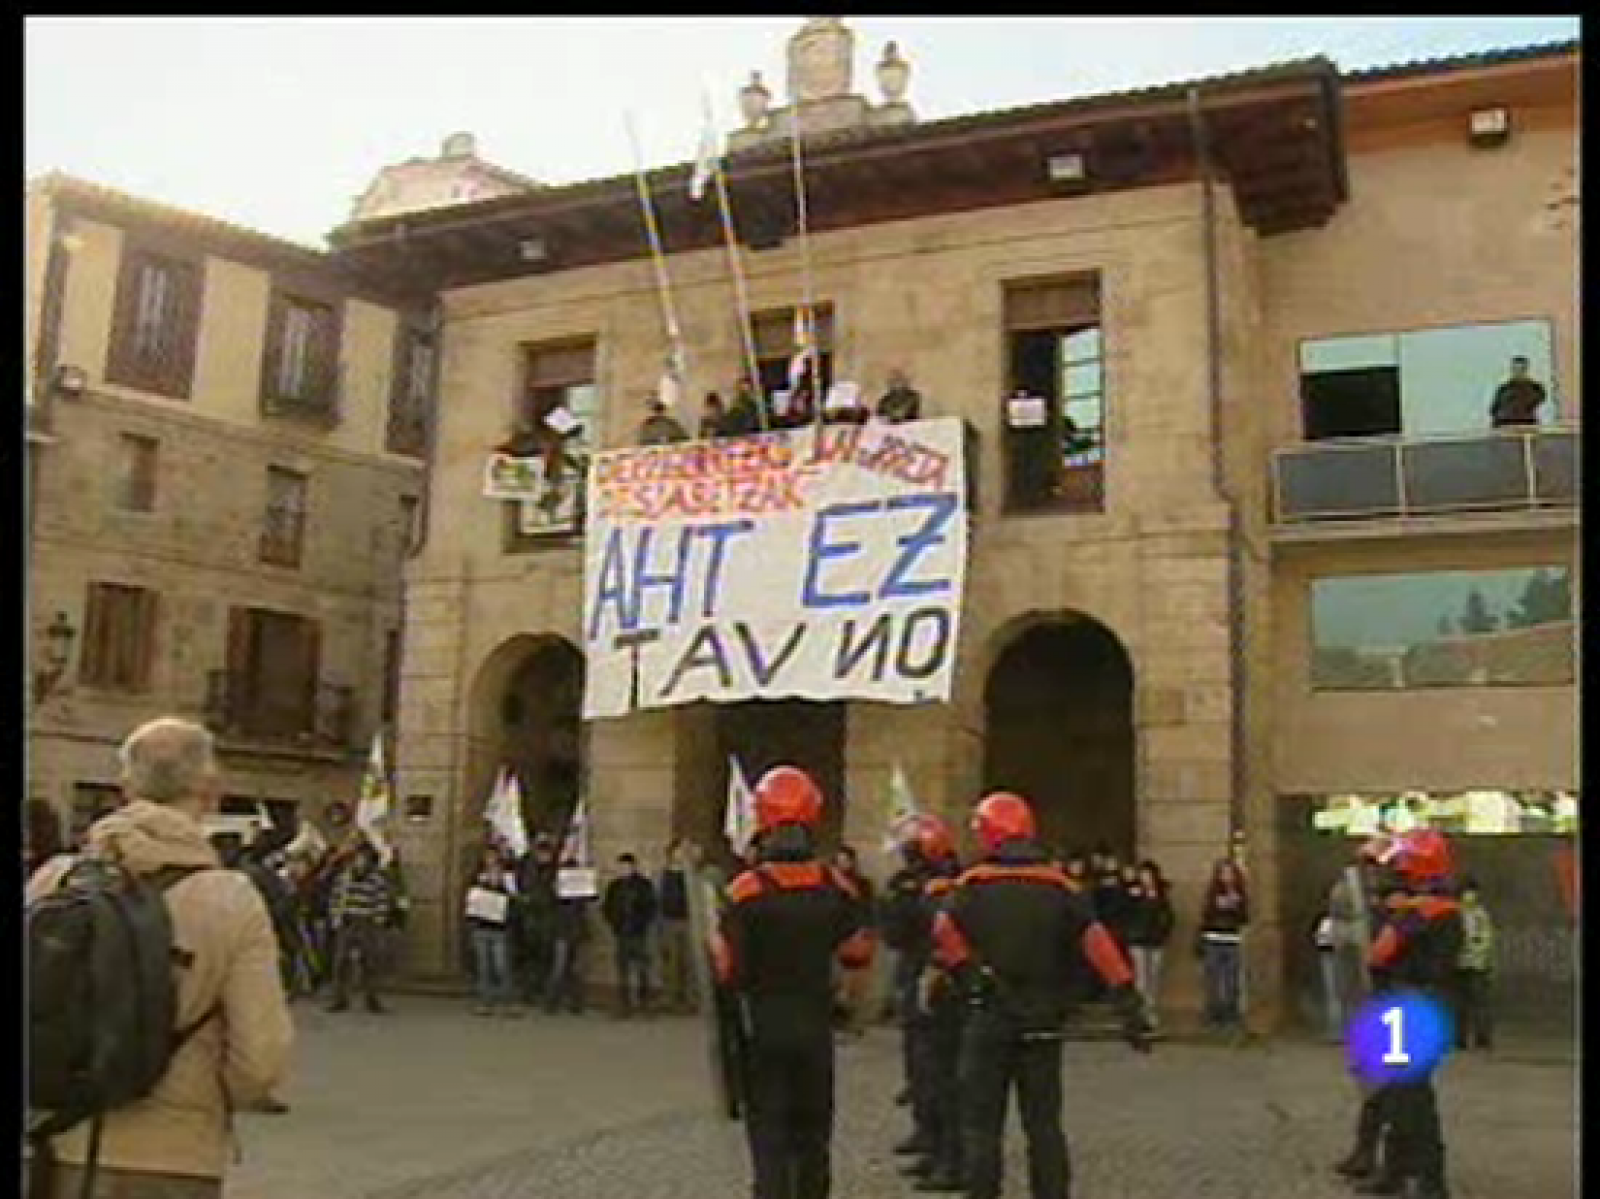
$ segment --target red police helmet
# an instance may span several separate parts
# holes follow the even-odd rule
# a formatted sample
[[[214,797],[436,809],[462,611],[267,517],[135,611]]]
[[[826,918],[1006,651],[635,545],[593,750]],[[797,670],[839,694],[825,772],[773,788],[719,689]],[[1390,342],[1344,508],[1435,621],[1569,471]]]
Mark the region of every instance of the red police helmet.
[[[947,824],[937,817],[929,815],[919,815],[905,822],[900,828],[900,844],[905,847],[914,847],[925,861],[932,863],[954,856],[955,851],[954,838]]]
[[[1406,831],[1397,838],[1391,861],[1393,868],[1409,883],[1435,882],[1445,878],[1452,872],[1452,860],[1449,844],[1444,835],[1432,827]]]
[[[1033,814],[1029,803],[1018,795],[1008,792],[995,792],[985,797],[974,810],[970,825],[986,852],[991,852],[1005,841],[1017,839],[1030,839],[1035,836],[1036,828]]]
[[[812,829],[820,821],[823,805],[823,797],[818,787],[807,773],[793,766],[783,765],[772,768],[763,775],[755,789],[755,802],[758,830],[764,832],[783,824],[798,824]]]

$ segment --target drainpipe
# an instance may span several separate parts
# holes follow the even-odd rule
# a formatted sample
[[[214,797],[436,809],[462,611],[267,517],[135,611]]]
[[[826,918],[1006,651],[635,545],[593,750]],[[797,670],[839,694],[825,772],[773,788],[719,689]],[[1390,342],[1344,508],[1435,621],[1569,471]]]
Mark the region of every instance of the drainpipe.
[[[1206,297],[1206,349],[1212,485],[1215,496],[1227,509],[1227,617],[1230,650],[1229,681],[1232,698],[1230,730],[1230,856],[1234,837],[1243,827],[1245,792],[1248,783],[1244,662],[1245,639],[1244,598],[1241,531],[1237,502],[1228,485],[1223,444],[1222,393],[1220,347],[1220,293],[1215,216],[1214,168],[1202,113],[1199,88],[1188,89],[1188,108],[1201,188],[1201,235]]]

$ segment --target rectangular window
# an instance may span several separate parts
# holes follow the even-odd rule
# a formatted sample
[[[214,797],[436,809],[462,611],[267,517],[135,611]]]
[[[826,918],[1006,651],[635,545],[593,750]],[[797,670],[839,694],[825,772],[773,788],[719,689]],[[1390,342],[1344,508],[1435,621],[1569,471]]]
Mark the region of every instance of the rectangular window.
[[[270,301],[263,361],[262,394],[264,409],[272,415],[301,415],[329,422],[337,418],[339,367],[340,318],[337,304],[275,290]]]
[[[1507,383],[1521,372],[1512,392],[1533,402],[1533,420],[1540,425],[1554,423],[1560,415],[1552,387],[1554,365],[1550,322],[1540,319],[1308,340],[1300,344],[1301,402],[1305,437],[1309,440],[1374,436],[1442,436],[1487,431],[1495,426],[1494,412]]]
[[[1004,311],[1009,373],[1003,417],[1007,474],[1006,510],[1010,512],[1051,511],[1095,512],[1103,508],[1105,446],[1103,353],[1098,278],[1073,277],[1007,285],[1005,290]]]
[[[144,588],[107,583],[91,583],[87,593],[84,640],[79,677],[85,685],[112,689],[137,691],[148,688],[152,672],[158,600],[157,593]]]
[[[226,669],[216,695],[220,710],[214,714],[225,729],[251,737],[270,739],[310,739],[317,734],[320,634],[317,622],[295,614],[252,608],[232,608],[230,614]]]
[[[307,506],[308,478],[305,474],[270,465],[267,472],[267,496],[258,559],[266,563],[289,567],[299,567],[302,556]]]
[[[135,512],[151,512],[155,508],[159,443],[156,439],[141,435],[124,433],[120,436],[117,481],[117,506],[123,510]]]
[[[402,495],[399,500],[400,510],[400,536],[406,557],[415,554],[421,545],[422,537],[420,498],[416,496]]]
[[[158,254],[129,240],[122,257],[115,299],[106,373],[107,381],[178,399],[187,399],[191,391],[200,320],[203,271],[199,262],[167,254]]]
[[[775,398],[792,390],[792,372],[798,347],[797,307],[752,314],[752,327],[758,368],[760,391],[769,403],[769,414],[778,418],[776,422],[782,425],[785,412],[782,400]],[[834,379],[833,369],[835,334],[831,305],[818,304],[815,311],[816,351],[821,380],[817,402],[825,396]]]
[[[1431,687],[1568,685],[1575,680],[1575,628],[1570,569],[1546,566],[1534,568],[1324,577],[1313,581],[1311,589],[1312,687],[1319,690],[1387,690]]]
[[[432,334],[403,323],[398,327],[394,371],[394,385],[391,391],[387,443],[390,452],[419,456],[425,452],[433,404],[436,347]]]
[[[537,480],[528,499],[506,501],[506,549],[517,553],[541,544],[546,537],[572,535],[581,527],[582,499],[588,461],[598,440],[598,392],[595,380],[595,341],[587,340],[524,347],[524,383],[516,404],[515,429],[502,449],[537,463]]]

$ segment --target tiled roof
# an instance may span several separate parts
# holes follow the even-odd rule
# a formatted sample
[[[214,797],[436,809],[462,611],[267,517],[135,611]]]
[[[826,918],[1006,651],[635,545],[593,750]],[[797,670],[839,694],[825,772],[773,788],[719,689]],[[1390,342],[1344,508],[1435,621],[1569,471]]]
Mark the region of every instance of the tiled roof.
[[[324,250],[281,238],[241,225],[173,206],[141,198],[104,185],[90,182],[60,172],[52,171],[29,183],[27,190],[65,199],[77,198],[86,202],[102,204],[154,222],[188,231],[199,237],[209,236],[255,243],[262,251],[282,255],[301,256],[327,265],[331,258]]]
[[[1580,39],[1575,39],[1497,49],[1407,62],[1345,73],[1342,78],[1351,85],[1417,75],[1428,75],[1566,55],[1580,51]]]

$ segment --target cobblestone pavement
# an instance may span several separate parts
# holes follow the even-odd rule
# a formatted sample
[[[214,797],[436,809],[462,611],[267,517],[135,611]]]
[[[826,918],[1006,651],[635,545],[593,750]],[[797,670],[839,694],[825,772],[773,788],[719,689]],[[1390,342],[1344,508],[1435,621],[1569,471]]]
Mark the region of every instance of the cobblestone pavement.
[[[741,1199],[749,1192],[742,1126],[714,1118],[709,1111],[706,1058],[697,1021],[669,1018],[619,1022],[602,1015],[475,1019],[462,1001],[401,997],[391,1015],[329,1014],[300,1004],[297,1072],[286,1091],[290,1115],[239,1117],[243,1160],[229,1176],[227,1199]],[[1339,1199],[1350,1194],[1326,1169],[1346,1148],[1357,1099],[1332,1047],[1283,1041],[1249,1048],[1164,1043],[1147,1059],[1115,1043],[1069,1043],[1066,1053],[1066,1106],[1077,1199]],[[1535,1058],[1510,1048],[1492,1057],[1462,1055],[1443,1066],[1439,1082],[1455,1199],[1577,1199],[1576,1066],[1569,1054]],[[886,1146],[907,1128],[891,1097],[899,1078],[893,1030],[875,1029],[838,1050],[835,1199],[871,1199],[914,1194],[895,1172]],[[1012,1111],[1007,1195],[1026,1195],[1020,1139]]]

